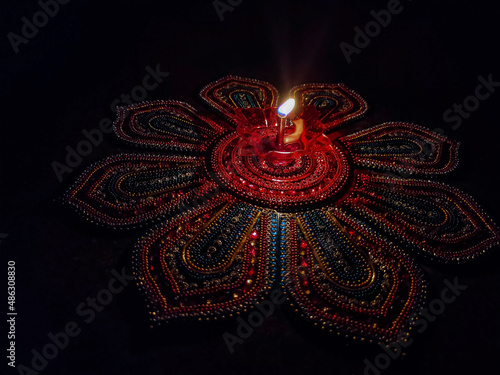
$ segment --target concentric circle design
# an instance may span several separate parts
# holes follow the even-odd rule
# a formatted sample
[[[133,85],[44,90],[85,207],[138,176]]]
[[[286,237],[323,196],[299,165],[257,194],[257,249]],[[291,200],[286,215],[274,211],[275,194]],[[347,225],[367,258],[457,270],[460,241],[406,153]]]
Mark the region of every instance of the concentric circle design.
[[[213,149],[210,160],[210,168],[216,175],[222,185],[236,195],[249,199],[257,204],[275,208],[300,208],[329,198],[339,192],[345,184],[349,175],[349,168],[346,158],[339,148],[334,145],[332,151],[311,153],[284,164],[276,164],[255,156],[242,156],[238,147],[238,136],[235,132],[223,137]]]

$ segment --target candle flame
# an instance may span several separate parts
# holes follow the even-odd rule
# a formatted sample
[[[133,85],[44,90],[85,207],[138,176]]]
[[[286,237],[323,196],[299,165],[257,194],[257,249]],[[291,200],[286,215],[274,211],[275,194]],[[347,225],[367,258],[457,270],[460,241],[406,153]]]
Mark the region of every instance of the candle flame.
[[[290,98],[281,105],[278,109],[278,116],[283,118],[287,116],[293,109],[295,105],[295,100],[292,98]]]

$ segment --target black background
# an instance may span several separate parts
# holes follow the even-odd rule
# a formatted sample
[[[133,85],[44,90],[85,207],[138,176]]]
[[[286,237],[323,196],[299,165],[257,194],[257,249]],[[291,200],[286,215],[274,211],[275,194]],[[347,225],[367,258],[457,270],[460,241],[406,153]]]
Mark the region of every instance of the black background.
[[[235,332],[235,322],[208,325],[178,324],[163,330],[149,331],[144,321],[143,303],[132,283],[87,326],[75,312],[77,306],[107,286],[112,270],[128,267],[134,242],[140,233],[97,229],[54,202],[85,167],[104,156],[131,149],[108,136],[73,172],[64,175],[60,184],[50,164],[55,161],[64,162],[67,146],[75,147],[83,139],[82,130],[96,129],[102,118],[113,118],[109,103],[141,83],[147,66],[159,66],[171,74],[146,99],[178,99],[203,108],[196,94],[206,84],[229,73],[269,81],[283,93],[294,85],[311,82],[343,82],[367,99],[372,109],[364,120],[368,124],[400,120],[443,130],[448,136],[461,141],[459,168],[441,179],[471,194],[496,222],[500,221],[497,111],[500,93],[494,92],[456,131],[441,118],[447,109],[474,93],[480,75],[500,81],[498,50],[500,11],[496,1],[401,1],[404,8],[348,65],[338,45],[343,41],[353,44],[355,26],[363,27],[371,19],[370,10],[386,9],[387,1],[277,1],[245,0],[220,20],[211,1],[73,1],[60,7],[59,13],[15,54],[6,36],[10,32],[20,33],[23,15],[29,19],[40,9],[35,1],[3,0],[1,15],[1,49],[0,94],[2,102],[1,132],[1,200],[0,233],[9,234],[0,244],[0,279],[6,283],[7,259],[17,263],[17,364],[31,365],[32,349],[40,351],[49,341],[47,334],[62,331],[67,322],[75,320],[83,331],[41,372],[48,374],[269,374],[274,373],[363,374],[365,358],[373,360],[382,350],[375,345],[364,345],[319,333],[297,320],[281,308],[230,355],[222,338],[223,331]],[[421,334],[416,334],[403,359],[397,359],[383,374],[470,374],[497,368],[500,343],[498,248],[493,248],[491,254],[470,265],[451,267],[423,262],[432,299],[444,288],[443,280],[455,278],[469,287]],[[0,355],[2,373],[18,373],[6,365],[7,359]],[[1,341],[7,347],[7,327],[2,324]]]

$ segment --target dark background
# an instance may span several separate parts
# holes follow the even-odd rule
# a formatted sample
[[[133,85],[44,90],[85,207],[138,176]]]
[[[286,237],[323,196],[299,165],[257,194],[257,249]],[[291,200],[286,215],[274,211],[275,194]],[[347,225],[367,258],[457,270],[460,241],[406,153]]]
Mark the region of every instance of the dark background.
[[[72,173],[64,174],[60,184],[50,164],[55,161],[64,162],[67,146],[75,147],[84,137],[81,130],[97,128],[102,118],[113,118],[109,103],[141,83],[148,65],[171,73],[146,99],[179,99],[203,108],[196,94],[206,84],[229,73],[268,81],[284,92],[295,85],[310,82],[343,82],[367,99],[372,109],[364,120],[368,124],[401,120],[443,130],[448,136],[461,142],[459,167],[443,180],[471,194],[496,222],[500,222],[498,139],[500,93],[494,92],[456,131],[441,118],[447,109],[473,94],[480,75],[500,81],[498,50],[500,11],[498,1],[401,1],[404,8],[348,65],[339,47],[339,42],[353,43],[355,25],[363,28],[372,18],[369,11],[387,8],[387,1],[277,1],[245,0],[220,20],[211,1],[108,1],[74,0],[64,6],[16,55],[6,36],[10,32],[20,33],[23,15],[30,20],[40,8],[35,1],[2,0],[0,94],[3,109],[1,120],[1,198],[0,233],[4,233],[0,246],[0,279],[6,283],[7,259],[17,263],[17,364],[31,365],[32,349],[40,351],[49,341],[47,334],[62,331],[67,322],[75,320],[83,331],[40,373],[47,374],[268,374],[272,373],[309,374],[363,374],[365,358],[373,360],[382,350],[375,345],[364,345],[320,334],[281,309],[230,355],[222,338],[223,331],[235,332],[236,322],[206,325],[178,324],[167,329],[150,331],[144,321],[143,303],[132,283],[87,326],[75,312],[77,306],[107,286],[113,271],[128,267],[134,243],[140,233],[102,230],[86,224],[84,220],[55,201],[85,167],[104,156],[131,149],[108,136]],[[470,374],[498,368],[500,345],[499,248],[493,248],[491,254],[470,265],[450,267],[424,262],[431,298],[444,288],[443,281],[458,276],[460,283],[469,286],[422,334],[416,334],[403,359],[395,360],[385,374]],[[15,373],[2,354],[2,373]],[[2,349],[6,345],[7,327],[2,324]]]

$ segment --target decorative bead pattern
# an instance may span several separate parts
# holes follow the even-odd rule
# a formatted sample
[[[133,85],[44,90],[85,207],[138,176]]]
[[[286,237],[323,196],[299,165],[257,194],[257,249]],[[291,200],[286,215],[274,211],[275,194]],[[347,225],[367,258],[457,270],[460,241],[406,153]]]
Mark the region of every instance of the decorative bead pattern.
[[[458,142],[449,140],[445,137],[413,124],[391,122],[379,125],[347,136],[339,139],[347,148],[358,166],[372,168],[387,171],[394,171],[401,174],[439,174],[448,172],[454,169],[458,162]]]
[[[464,261],[475,257],[498,243],[499,229],[478,206],[472,199],[459,190],[440,183],[420,180],[395,178],[382,175],[359,173],[355,180],[355,187],[342,205],[344,207],[376,230],[387,233],[416,251],[422,251],[444,261]]]
[[[122,140],[136,146],[181,152],[194,151],[204,151],[209,140],[225,128],[198,114],[192,107],[185,103],[174,101],[154,101],[136,104],[125,107],[118,107],[117,118],[114,124],[115,134]]]
[[[203,176],[203,159],[190,156],[164,156],[140,154],[119,154],[97,163],[86,171],[77,181],[65,196],[65,201],[74,206],[86,216],[89,221],[117,228],[129,227],[146,222],[153,222],[172,215],[177,211],[181,210],[184,205],[198,195],[203,195],[215,187],[214,183],[206,180]]]
[[[449,172],[457,163],[457,143],[412,124],[387,123],[337,139],[330,134],[334,151],[313,152],[284,164],[275,164],[255,156],[241,156],[237,144],[235,108],[274,108],[278,102],[278,92],[266,82],[230,76],[217,81],[202,89],[201,97],[231,123],[210,120],[185,103],[170,101],[147,102],[119,109],[114,131],[120,139],[135,145],[178,154],[174,156],[147,154],[120,154],[101,161],[85,171],[65,196],[65,201],[83,213],[88,220],[114,228],[155,225],[139,241],[133,256],[133,270],[138,286],[145,298],[152,326],[178,319],[206,320],[232,317],[251,308],[256,301],[267,297],[273,285],[279,285],[285,293],[292,309],[322,329],[355,339],[374,341],[395,341],[403,331],[408,332],[425,298],[425,283],[419,269],[408,253],[419,252],[432,258],[449,262],[463,262],[479,255],[500,242],[500,230],[466,193],[442,184],[403,176],[434,175]],[[364,114],[368,104],[358,95],[341,84],[312,84],[292,89],[291,94],[302,106],[314,104],[320,112],[322,121],[330,131]],[[394,172],[401,173],[400,177],[390,176]]]
[[[134,257],[134,271],[141,289],[149,304],[151,321],[158,324],[176,318],[195,318],[200,319],[234,313],[247,306],[268,290],[273,278],[271,271],[271,247],[268,242],[269,221],[267,215],[261,215],[255,208],[235,202],[233,197],[222,194],[212,200],[169,223],[158,226],[142,239],[137,246]]]
[[[349,177],[349,169],[347,160],[338,147],[334,146],[333,152],[317,152],[304,156],[284,165],[276,165],[253,156],[242,156],[237,148],[238,142],[238,136],[233,132],[224,137],[213,149],[210,160],[210,168],[215,174],[223,186],[235,193],[257,204],[275,208],[287,208],[300,209],[331,197],[340,191]]]
[[[319,120],[324,123],[326,132],[330,132],[349,121],[354,120],[364,115],[368,108],[367,103],[359,95],[342,84],[307,84],[296,87],[292,89],[290,94],[300,106],[315,105],[318,110],[321,114]]]
[[[415,311],[421,304],[425,293],[425,286],[422,277],[413,262],[398,249],[379,238],[365,228],[363,223],[338,210],[330,209],[319,209],[290,219],[287,236],[297,240],[286,243],[286,262],[285,283],[294,300],[297,311],[323,329],[331,331],[343,332],[346,337],[374,338],[384,341],[395,341],[403,330],[409,329],[411,323],[408,317],[411,311]]]
[[[278,91],[269,83],[251,79],[232,76],[227,76],[208,85],[201,91],[200,95],[211,107],[219,111],[226,118],[236,125],[234,118],[235,116],[235,108],[265,108],[277,106],[278,101]]]

